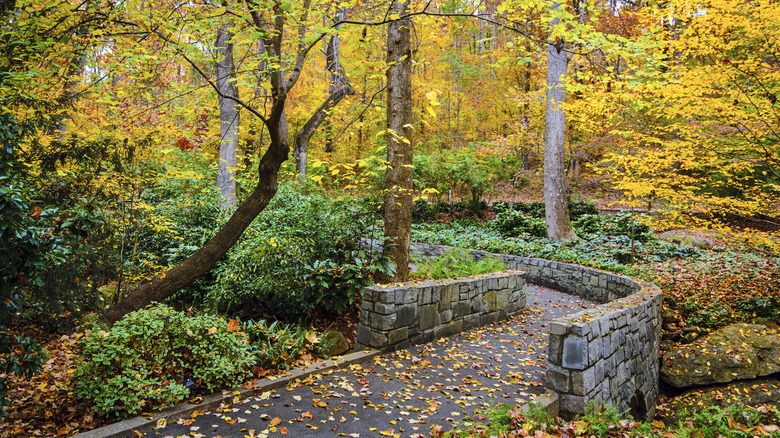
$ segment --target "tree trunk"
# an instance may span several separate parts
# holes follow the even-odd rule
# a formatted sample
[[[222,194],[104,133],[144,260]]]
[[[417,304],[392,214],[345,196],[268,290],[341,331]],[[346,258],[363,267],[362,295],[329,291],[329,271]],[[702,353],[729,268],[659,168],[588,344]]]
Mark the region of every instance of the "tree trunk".
[[[399,282],[408,280],[408,264],[410,240],[412,200],[412,116],[411,75],[412,57],[410,37],[411,20],[406,18],[390,22],[388,26],[387,55],[387,141],[388,167],[385,178],[384,217],[384,254],[395,263],[396,271],[394,278],[382,278],[379,282]],[[403,14],[407,5],[394,1],[390,13]]]
[[[216,51],[217,58],[216,67],[216,83],[219,90],[218,98],[220,122],[220,143],[217,182],[218,187],[224,199],[223,204],[224,209],[234,210],[237,206],[236,183],[235,179],[236,175],[238,142],[240,119],[239,105],[235,99],[239,98],[233,59],[233,45],[230,41],[233,35],[226,24],[219,27],[217,32]]]
[[[276,129],[270,129],[272,139],[271,144],[261,159],[258,171],[258,183],[252,194],[238,207],[228,221],[213,238],[180,264],[137,288],[108,310],[100,319],[111,325],[127,313],[141,308],[155,301],[162,301],[183,288],[191,284],[201,276],[213,268],[216,264],[238,240],[243,232],[266,206],[276,194],[278,186],[278,174],[281,164],[287,159],[288,147],[285,138],[280,136],[280,112],[276,117]]]
[[[340,39],[338,35],[338,26],[336,26],[334,35],[330,37],[325,50],[326,70],[329,74],[328,97],[296,135],[294,146],[294,154],[296,162],[296,170],[300,176],[306,176],[306,170],[308,150],[308,143],[311,137],[322,123],[326,122],[329,111],[346,96],[352,93],[353,89],[346,73],[339,62],[340,52]],[[333,21],[337,22],[345,18],[346,9],[338,9]],[[325,152],[332,152],[332,140],[329,135],[326,139]]]
[[[545,132],[544,172],[544,197],[548,238],[554,241],[576,237],[569,218],[566,200],[565,157],[564,153],[565,131],[565,114],[562,105],[565,101],[565,80],[568,66],[569,58],[566,52],[566,44],[562,41],[550,41],[548,45]],[[555,1],[552,8],[557,11],[561,8],[560,3]],[[557,25],[560,19],[556,17],[552,23],[553,28]]]

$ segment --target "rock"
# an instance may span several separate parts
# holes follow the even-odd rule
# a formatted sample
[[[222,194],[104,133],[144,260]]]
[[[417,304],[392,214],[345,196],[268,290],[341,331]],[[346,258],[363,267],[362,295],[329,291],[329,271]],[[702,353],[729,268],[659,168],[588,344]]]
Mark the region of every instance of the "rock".
[[[320,351],[322,354],[329,357],[341,355],[349,350],[349,345],[344,335],[339,332],[329,331],[323,335],[320,341],[322,347]]]
[[[662,380],[672,386],[680,388],[730,382],[736,380],[750,379],[780,372],[780,333],[763,325],[746,324],[740,323],[725,327],[709,335],[703,336],[692,344],[666,352],[663,356],[660,373]]]

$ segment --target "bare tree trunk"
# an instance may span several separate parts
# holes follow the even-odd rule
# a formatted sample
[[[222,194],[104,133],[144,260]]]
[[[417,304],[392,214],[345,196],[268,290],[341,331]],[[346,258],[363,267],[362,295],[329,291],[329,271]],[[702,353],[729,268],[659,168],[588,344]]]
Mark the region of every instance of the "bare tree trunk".
[[[388,167],[385,178],[384,217],[384,254],[395,263],[396,271],[394,278],[381,278],[379,282],[399,282],[408,280],[408,264],[410,240],[412,200],[412,114],[411,75],[412,57],[410,35],[411,20],[406,18],[390,22],[388,26],[387,51],[387,141]],[[403,14],[407,5],[394,0],[390,13]]]
[[[566,200],[565,157],[564,153],[565,131],[565,113],[562,105],[565,101],[565,81],[569,60],[566,50],[566,43],[562,41],[552,41],[548,44],[547,67],[547,78],[545,134],[544,171],[544,197],[548,238],[555,240],[577,238],[571,225],[568,213]],[[560,10],[561,4],[556,0],[552,7],[554,11]],[[553,27],[557,25],[560,19],[556,17],[552,23]]]
[[[348,76],[342,67],[339,60],[340,40],[338,34],[338,27],[336,27],[336,33],[332,35],[326,47],[326,68],[329,73],[329,95],[296,135],[294,147],[294,154],[296,162],[296,169],[299,175],[305,176],[306,172],[308,145],[310,139],[320,125],[327,120],[328,112],[345,97],[353,92]],[[333,20],[337,22],[345,18],[346,10],[340,9]],[[326,141],[325,152],[332,152],[332,147],[329,143],[332,139],[328,138]]]
[[[230,41],[233,35],[226,24],[219,27],[217,32],[216,51],[217,58],[216,67],[216,83],[219,90],[218,96],[221,139],[220,143],[217,182],[218,187],[224,199],[222,205],[224,209],[234,210],[237,206],[236,183],[235,179],[236,175],[238,140],[240,125],[240,117],[239,106],[235,99],[239,98],[233,59],[233,45]]]

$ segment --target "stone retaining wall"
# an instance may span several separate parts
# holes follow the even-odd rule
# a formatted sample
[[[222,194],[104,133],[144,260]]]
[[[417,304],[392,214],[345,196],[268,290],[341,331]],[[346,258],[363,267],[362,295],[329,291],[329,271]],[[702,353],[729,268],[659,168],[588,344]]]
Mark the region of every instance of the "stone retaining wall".
[[[457,279],[400,283],[385,287],[375,285],[364,289],[356,349],[370,347],[385,351],[390,351],[428,342],[440,337],[449,336],[479,326],[502,320],[524,309],[526,301],[526,280],[524,271],[508,271]]]
[[[502,258],[509,269],[526,271],[528,282],[576,295],[603,304],[595,308],[589,309],[552,321],[550,327],[546,387],[560,396],[560,409],[563,416],[571,417],[584,411],[586,402],[605,403],[617,407],[620,412],[629,412],[636,418],[648,418],[653,416],[659,395],[658,386],[661,325],[662,292],[653,284],[629,277],[571,264],[534,258],[495,254]],[[444,246],[421,244],[413,244],[412,253],[419,257],[436,257],[455,248]],[[471,251],[471,256],[477,260],[489,255],[483,251]]]

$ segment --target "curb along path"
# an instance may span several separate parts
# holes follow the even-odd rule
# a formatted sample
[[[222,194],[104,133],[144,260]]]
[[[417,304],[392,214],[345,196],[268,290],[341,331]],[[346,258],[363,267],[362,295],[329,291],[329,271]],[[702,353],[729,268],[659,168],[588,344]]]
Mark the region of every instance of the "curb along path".
[[[549,320],[596,305],[575,296],[528,284],[527,310],[515,318],[408,349],[377,356],[363,363],[357,363],[295,379],[253,397],[239,399],[212,410],[194,407],[188,416],[164,427],[139,432],[114,430],[111,435],[95,434],[91,436],[230,437],[254,437],[290,435],[297,437],[375,437],[384,436],[405,437],[428,434],[432,425],[437,424],[448,430],[457,422],[469,418],[480,420],[479,410],[496,403],[525,403],[544,392],[543,378],[547,352]]]

